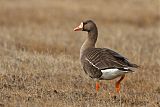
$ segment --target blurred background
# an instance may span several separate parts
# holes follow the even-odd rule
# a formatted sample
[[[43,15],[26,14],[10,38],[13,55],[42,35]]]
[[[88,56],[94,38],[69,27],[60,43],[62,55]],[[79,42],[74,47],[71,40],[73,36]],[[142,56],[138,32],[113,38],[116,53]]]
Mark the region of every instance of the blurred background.
[[[160,106],[160,81],[159,79],[160,75],[159,70],[160,72],[160,0],[96,0],[92,1],[88,0],[14,0],[0,0],[0,79],[0,106],[46,106],[64,106],[66,103],[66,107],[89,106],[115,106],[118,104],[132,106]],[[73,29],[80,24],[81,21],[86,21],[84,20],[91,19],[98,25],[99,35],[97,43],[97,47],[104,47],[113,49],[127,57],[133,62],[137,63],[141,67],[136,73],[129,75],[125,83],[125,88],[121,89],[124,93],[122,94],[123,98],[120,103],[117,99],[115,100],[108,96],[95,96],[94,81],[86,77],[83,71],[80,67],[79,58],[79,50],[88,33],[80,32],[74,32]],[[110,90],[114,90],[114,85],[109,83]]]

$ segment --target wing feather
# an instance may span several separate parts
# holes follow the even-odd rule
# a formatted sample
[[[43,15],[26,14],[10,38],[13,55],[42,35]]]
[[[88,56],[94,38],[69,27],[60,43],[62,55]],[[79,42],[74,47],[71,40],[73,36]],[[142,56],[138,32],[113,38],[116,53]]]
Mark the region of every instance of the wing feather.
[[[118,53],[110,49],[104,48],[89,48],[91,49],[87,49],[85,55],[84,53],[85,60],[89,61],[89,63],[93,65],[95,67],[99,69],[113,68],[117,68],[132,67],[139,67],[135,64],[133,64],[129,62],[127,58],[124,57]]]

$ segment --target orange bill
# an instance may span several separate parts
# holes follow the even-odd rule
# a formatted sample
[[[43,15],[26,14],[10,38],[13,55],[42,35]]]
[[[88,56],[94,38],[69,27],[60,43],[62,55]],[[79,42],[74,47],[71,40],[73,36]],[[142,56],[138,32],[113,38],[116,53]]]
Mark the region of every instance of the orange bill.
[[[75,28],[74,27],[74,31],[82,31],[83,29],[83,22],[81,22],[81,24]]]

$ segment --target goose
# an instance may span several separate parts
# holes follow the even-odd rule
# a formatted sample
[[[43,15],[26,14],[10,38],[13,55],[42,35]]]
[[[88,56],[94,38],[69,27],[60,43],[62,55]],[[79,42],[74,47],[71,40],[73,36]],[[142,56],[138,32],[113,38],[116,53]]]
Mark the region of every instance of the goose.
[[[122,56],[122,55],[110,49],[106,48],[96,48],[95,45],[97,40],[98,34],[98,30],[96,24],[91,20],[87,20],[85,21],[80,23],[80,24],[78,27],[74,28],[74,31],[83,31],[88,32],[88,36],[84,43],[83,44],[80,49],[80,60],[82,67],[85,72],[85,74],[90,75],[88,76],[96,80],[96,91],[99,91],[100,86],[99,81],[100,80],[110,80],[120,77],[120,78],[117,82],[116,80],[115,89],[118,94],[120,91],[120,83],[124,78],[127,73],[129,73],[133,72],[133,69],[131,68],[138,68],[139,66],[133,63],[129,62],[127,58]]]

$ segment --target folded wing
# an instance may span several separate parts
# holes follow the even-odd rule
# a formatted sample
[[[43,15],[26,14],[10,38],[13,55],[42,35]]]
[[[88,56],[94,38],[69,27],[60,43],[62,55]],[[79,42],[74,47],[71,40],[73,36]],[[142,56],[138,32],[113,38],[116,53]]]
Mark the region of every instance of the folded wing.
[[[135,64],[130,63],[127,58],[124,57],[118,53],[112,50],[105,48],[91,48],[87,50],[86,49],[87,53],[85,55],[85,59],[91,64],[95,67],[101,70],[105,69],[114,68],[124,69],[125,70],[124,68],[135,67],[135,68],[139,67]]]

